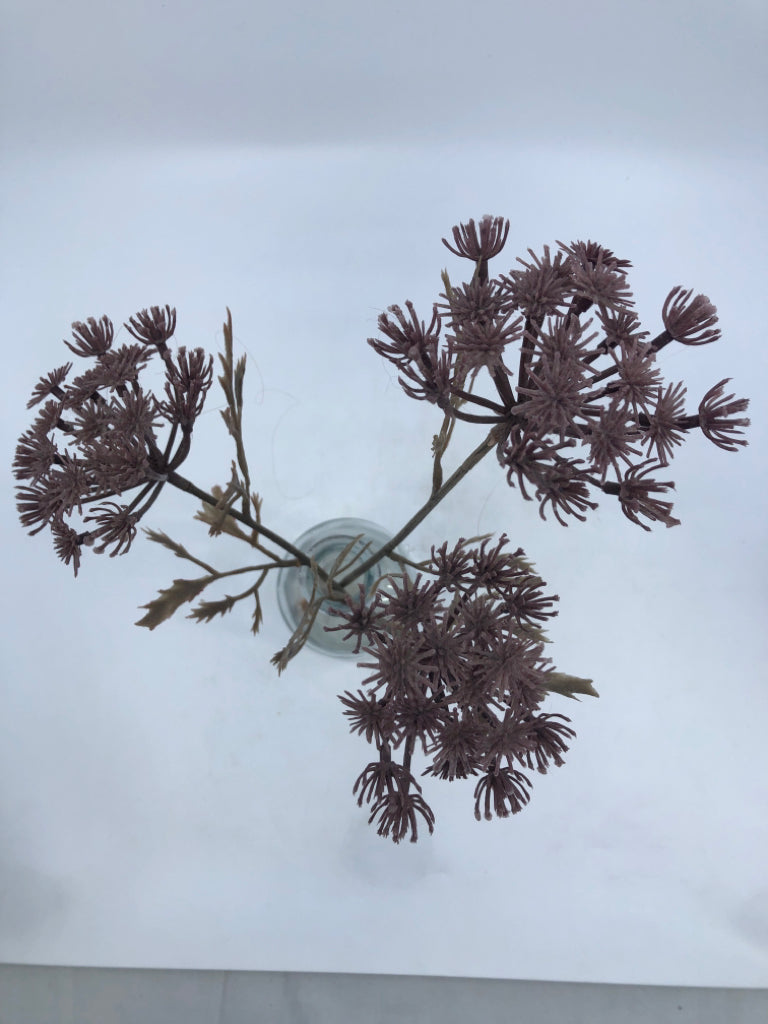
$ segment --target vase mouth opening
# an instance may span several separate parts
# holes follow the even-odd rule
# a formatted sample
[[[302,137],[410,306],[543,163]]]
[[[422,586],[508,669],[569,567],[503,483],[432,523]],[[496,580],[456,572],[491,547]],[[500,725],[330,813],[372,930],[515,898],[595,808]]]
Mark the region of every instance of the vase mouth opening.
[[[320,522],[296,539],[295,546],[314,560],[318,566],[328,572],[341,561],[334,576],[343,576],[353,569],[356,562],[365,561],[388,543],[393,535],[379,525],[367,520],[344,517]],[[319,652],[336,657],[359,657],[354,652],[360,640],[344,631],[342,620],[332,612],[346,606],[345,601],[327,596],[317,613],[306,640],[308,646]],[[284,620],[292,633],[298,628],[315,587],[315,576],[310,568],[301,565],[281,568],[278,575],[277,588],[278,604]],[[367,598],[374,590],[386,589],[388,583],[381,578],[391,575],[403,575],[404,565],[395,558],[386,556],[378,560],[343,589],[349,597],[357,597],[361,583]]]

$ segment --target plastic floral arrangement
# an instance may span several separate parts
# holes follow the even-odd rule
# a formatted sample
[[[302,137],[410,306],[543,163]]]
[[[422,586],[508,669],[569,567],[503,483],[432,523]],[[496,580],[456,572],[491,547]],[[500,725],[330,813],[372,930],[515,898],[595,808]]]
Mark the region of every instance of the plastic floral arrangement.
[[[172,347],[177,312],[168,306],[142,310],[124,325],[133,340],[117,346],[109,317],[74,323],[67,347],[83,369],[73,375],[71,360],[38,381],[27,407],[39,406],[33,425],[19,438],[14,461],[20,521],[33,535],[49,528],[58,557],[78,573],[85,548],[114,557],[128,552],[142,523],[166,487],[179,488],[202,504],[196,514],[211,536],[233,536],[257,553],[258,564],[221,572],[157,529],[144,528],[147,536],[197,568],[150,601],[137,625],[153,629],[191,601],[190,619],[207,623],[242,601],[253,601],[253,633],[262,623],[261,585],[272,570],[308,570],[313,585],[290,640],[271,660],[280,672],[303,647],[321,609],[327,611],[366,674],[357,691],[339,695],[349,725],[377,750],[353,785],[359,806],[366,804],[380,836],[417,841],[419,826],[433,832],[435,818],[414,772],[415,754],[429,760],[422,775],[473,780],[476,819],[515,815],[530,801],[531,773],[562,765],[574,733],[566,716],[541,711],[548,693],[598,696],[590,680],[556,671],[545,651],[547,620],[556,615],[555,601],[521,549],[513,549],[505,533],[436,544],[423,562],[409,561],[397,547],[469,471],[492,452],[509,485],[562,525],[586,518],[606,496],[638,527],[676,526],[666,469],[688,433],[698,430],[725,452],[742,447],[748,401],[725,393],[728,378],[715,384],[689,413],[684,383],[665,383],[656,358],[672,342],[694,347],[720,339],[716,310],[707,297],[673,287],[661,310],[662,329],[653,337],[640,327],[627,277],[630,264],[594,242],[558,243],[492,279],[488,263],[504,250],[510,222],[488,216],[453,228],[449,251],[474,265],[470,279],[457,286],[442,272],[443,289],[426,325],[410,301],[378,317],[379,338],[367,339],[377,354],[395,365],[405,395],[434,405],[443,419],[432,441],[432,487],[426,502],[384,547],[355,553],[352,543],[327,567],[262,523],[262,500],[251,487],[244,430],[244,357],[234,360],[231,313],[227,312],[218,380],[226,402],[222,415],[236,452],[225,483],[205,491],[180,473],[214,376],[213,358],[201,348]],[[478,424],[483,440],[446,480],[442,463],[457,420]],[[157,395],[142,384],[141,373],[153,359],[164,363],[164,393]],[[216,585],[245,575],[250,585],[238,593],[210,596]],[[359,579],[389,556],[398,568],[367,585]],[[481,374],[495,396],[489,399],[473,391]]]

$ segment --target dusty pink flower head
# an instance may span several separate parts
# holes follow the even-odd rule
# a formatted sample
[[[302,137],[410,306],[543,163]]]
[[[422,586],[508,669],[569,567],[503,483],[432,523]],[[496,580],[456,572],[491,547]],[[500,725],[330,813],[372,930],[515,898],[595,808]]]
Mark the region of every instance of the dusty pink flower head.
[[[450,551],[447,544],[435,549],[416,578],[391,576],[389,592],[373,594],[365,617],[361,613],[362,595],[347,598],[347,608],[334,610],[344,623],[336,628],[366,639],[364,668],[372,670],[356,695],[348,691],[340,697],[353,732],[363,735],[379,750],[379,761],[368,764],[353,787],[360,805],[371,803],[370,821],[379,820],[379,833],[399,842],[403,838],[417,839],[417,818],[432,831],[434,816],[412,774],[412,759],[418,748],[430,759],[424,774],[448,781],[479,777],[475,792],[476,817],[482,805],[486,817],[516,813],[525,805],[530,782],[523,769],[546,771],[548,764],[560,765],[572,733],[563,717],[542,715],[539,710],[551,671],[539,627],[555,614],[556,596],[544,594],[544,583],[533,571],[521,549],[509,550],[506,534],[492,545],[487,538],[474,547],[462,537]]]
[[[489,260],[500,253],[506,243],[510,225],[509,221],[501,217],[493,217],[486,215],[481,220],[478,227],[472,218],[465,224],[455,226],[452,231],[455,247],[443,238],[443,244],[454,254],[477,262]]]
[[[671,290],[660,313],[664,329],[652,339],[640,326],[627,276],[631,263],[594,241],[557,242],[560,250],[554,257],[546,245],[542,256],[533,252],[505,275],[489,278],[488,263],[507,240],[509,225],[500,218],[484,217],[478,226],[473,219],[452,229],[455,245],[445,244],[455,254],[475,261],[475,273],[469,281],[454,285],[444,273],[445,291],[435,305],[428,335],[409,337],[420,320],[409,302],[410,324],[401,321],[402,336],[393,346],[372,338],[369,343],[400,370],[399,382],[410,397],[431,401],[453,419],[495,427],[498,459],[511,487],[517,485],[526,501],[535,496],[542,516],[551,509],[559,523],[583,519],[597,504],[592,493],[615,496],[629,521],[647,528],[646,520],[675,524],[671,503],[653,497],[673,484],[656,484],[649,474],[669,463],[689,431],[699,428],[718,445],[732,450],[743,441],[733,438],[734,429],[747,424],[732,417],[746,406],[746,400],[720,399],[716,388],[709,393],[696,416],[685,411],[685,384],[666,385],[657,361],[660,351],[675,339],[687,345],[705,344],[720,338],[715,307],[706,297],[678,287]],[[466,388],[467,376],[488,373],[490,390]],[[393,338],[393,322],[381,322],[382,332]],[[652,452],[658,457],[652,464],[646,457]]]
[[[699,424],[704,435],[719,447],[727,451],[736,451],[738,447],[747,445],[747,440],[739,436],[750,423],[748,418],[736,417],[747,409],[749,403],[748,399],[736,399],[734,394],[723,397],[723,391],[730,378],[725,378],[715,385],[706,393],[699,406]]]
[[[676,286],[668,295],[662,309],[662,320],[667,331],[672,338],[686,345],[699,345],[717,341],[721,336],[721,331],[715,327],[718,321],[716,308],[706,296],[700,294],[691,299],[693,289],[685,290],[680,286]]]
[[[169,474],[183,463],[190,449],[192,429],[212,382],[212,360],[202,349],[170,351],[167,344],[176,327],[176,311],[169,306],[140,311],[124,326],[140,343],[113,347],[114,327],[108,316],[72,324],[73,343],[65,342],[71,352],[90,363],[82,373],[69,382],[70,362],[37,381],[28,406],[47,400],[30,428],[19,439],[13,464],[14,476],[21,482],[17,489],[17,505],[22,524],[34,534],[49,526],[57,555],[78,573],[83,545],[114,556],[128,551],[136,535],[137,523],[154,503]],[[143,388],[138,377],[157,351],[166,367],[165,394],[163,401]],[[75,513],[82,519],[79,530],[69,521]],[[164,424],[168,427],[168,438],[161,441],[159,433]]]

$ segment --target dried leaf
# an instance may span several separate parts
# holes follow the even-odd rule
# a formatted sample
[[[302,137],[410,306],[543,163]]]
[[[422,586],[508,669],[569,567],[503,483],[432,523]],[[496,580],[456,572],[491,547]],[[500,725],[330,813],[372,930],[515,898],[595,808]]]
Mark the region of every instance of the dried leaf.
[[[225,533],[250,543],[250,538],[240,527],[227,511],[219,510],[205,504],[193,517],[209,526],[209,535],[216,536]]]
[[[166,534],[162,531],[156,531],[149,528],[143,528],[149,539],[162,545],[171,550],[180,558],[190,558],[190,555],[182,545],[175,542]]]
[[[192,580],[176,579],[168,590],[160,590],[160,596],[147,604],[139,607],[148,609],[147,614],[134,624],[147,627],[152,630],[158,625],[172,616],[183,603],[193,600],[206,586],[217,578],[214,574]]]
[[[255,635],[257,634],[263,620],[263,615],[259,592],[257,588],[254,592],[255,606],[252,617],[252,621],[251,632]]]
[[[320,583],[316,562],[312,558],[309,565],[313,573],[313,587],[309,601],[304,603],[302,618],[286,646],[275,654],[271,659],[271,664],[277,666],[279,676],[291,659],[302,649],[306,642],[321,606],[326,598],[321,594],[318,598],[317,593]],[[335,566],[354,543],[354,539],[336,561]]]
[[[164,546],[174,552],[176,556],[190,561],[199,565],[213,575],[215,571],[212,567],[193,556],[180,544],[174,541],[166,534],[162,531],[157,531],[147,528],[143,528],[149,539]]]
[[[223,599],[214,601],[203,601],[198,604],[187,617],[193,619],[198,622],[210,622],[215,616],[227,614],[239,599],[239,596],[234,596],[226,595]]]
[[[582,678],[559,672],[552,672],[545,675],[545,687],[548,691],[555,692],[573,699],[579,699],[574,695],[579,694],[600,697],[592,685],[593,680]]]
[[[216,506],[212,506],[203,501],[202,509],[193,517],[209,525],[209,536],[217,536],[224,532],[243,540],[249,541],[248,537],[239,527],[230,515],[233,499],[245,495],[245,488],[237,473],[234,461],[231,465],[231,478],[225,490],[217,485],[211,488],[211,493],[217,500]]]
[[[242,356],[238,361],[235,370],[234,377],[235,397],[238,413],[241,414],[243,407],[243,382],[245,370],[246,357]],[[239,415],[238,419],[242,418]]]

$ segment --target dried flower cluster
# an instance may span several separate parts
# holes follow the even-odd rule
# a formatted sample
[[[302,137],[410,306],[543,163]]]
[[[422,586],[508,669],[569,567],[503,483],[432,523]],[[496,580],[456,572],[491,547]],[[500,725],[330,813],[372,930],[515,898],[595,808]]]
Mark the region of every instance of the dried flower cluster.
[[[114,346],[114,326],[107,316],[73,324],[74,343],[64,342],[75,355],[90,362],[88,368],[66,384],[73,363],[66,363],[38,381],[27,408],[44,403],[31,428],[20,437],[13,465],[15,478],[27,482],[18,488],[18,506],[22,524],[34,534],[49,526],[58,555],[78,573],[83,545],[92,546],[98,554],[110,549],[111,557],[128,551],[135,536],[138,522],[154,503],[172,471],[178,468],[189,453],[194,422],[200,413],[212,381],[212,361],[200,347],[189,352],[181,346],[174,355],[167,345],[176,328],[176,312],[167,306],[139,313],[124,326],[138,343]],[[139,384],[139,373],[157,353],[165,363],[165,396],[160,399]],[[75,512],[83,518],[82,529],[75,529],[68,521]],[[109,501],[130,491],[138,491],[130,502]],[[158,430],[163,426],[169,429],[164,445],[158,440]]]
[[[261,498],[252,493],[243,437],[245,359],[234,362],[231,315],[225,323],[221,383],[226,403],[221,415],[237,449],[227,485],[204,491],[177,472],[190,450],[192,431],[212,382],[212,361],[201,348],[170,350],[177,314],[170,307],[145,309],[124,325],[135,342],[114,347],[114,327],[107,317],[74,324],[69,350],[90,365],[70,381],[71,361],[40,379],[28,404],[42,409],[18,442],[14,463],[21,523],[34,534],[49,526],[58,556],[78,573],[83,545],[114,555],[128,552],[139,522],[167,483],[202,501],[196,517],[208,525],[210,535],[231,535],[267,557],[266,563],[220,572],[159,531],[146,530],[150,539],[205,570],[205,576],[177,580],[149,603],[139,624],[153,629],[215,581],[250,572],[259,577],[241,593],[199,603],[188,617],[206,623],[248,597],[255,597],[253,632],[262,621],[259,587],[271,569],[307,566],[315,584],[295,634],[272,661],[281,671],[304,644],[320,607],[330,601],[347,636],[368,673],[357,693],[340,695],[351,729],[376,746],[378,754],[355,782],[354,792],[383,837],[416,841],[420,822],[432,833],[435,818],[411,769],[417,745],[431,761],[424,773],[450,781],[474,776],[476,818],[508,817],[529,802],[530,772],[561,764],[573,732],[566,717],[540,711],[546,693],[597,695],[589,680],[556,672],[544,652],[543,624],[555,614],[554,602],[521,550],[509,551],[506,533],[492,546],[487,536],[433,548],[427,560],[415,564],[397,554],[396,547],[485,455],[494,450],[509,485],[567,526],[570,517],[584,521],[598,494],[615,495],[625,516],[647,531],[654,522],[677,526],[668,495],[674,483],[657,479],[690,431],[698,429],[717,446],[732,453],[745,444],[747,400],[725,395],[726,377],[706,392],[694,413],[685,412],[686,386],[663,381],[655,357],[671,341],[698,346],[720,338],[715,308],[706,297],[676,286],[662,305],[663,330],[651,339],[638,322],[626,273],[631,264],[594,242],[559,243],[554,256],[548,246],[499,277],[489,277],[489,263],[506,245],[510,222],[489,216],[454,227],[450,252],[475,264],[470,280],[454,287],[447,272],[428,327],[408,301],[405,312],[396,304],[378,319],[381,338],[368,340],[375,351],[394,364],[406,395],[438,406],[444,421],[433,441],[432,489],[428,500],[388,544],[351,568],[344,553],[327,570],[261,522]],[[444,483],[442,461],[457,421],[484,424],[488,435]],[[350,595],[348,586],[390,553],[417,572],[387,577],[387,587]],[[157,397],[140,383],[139,374],[156,354],[165,364],[165,395]],[[482,370],[490,377],[494,399],[472,392]],[[267,540],[288,554],[283,557],[264,546]]]
[[[334,610],[345,622],[330,629],[344,629],[374,660],[358,664],[374,671],[362,682],[366,689],[340,696],[353,730],[378,747],[379,758],[364,769],[354,786],[360,804],[372,804],[369,822],[378,821],[378,833],[397,842],[407,836],[417,841],[419,816],[432,833],[435,817],[410,769],[416,745],[433,761],[424,773],[450,781],[476,776],[475,818],[507,817],[528,803],[530,782],[521,767],[545,773],[550,764],[562,765],[568,738],[575,735],[562,716],[538,712],[547,690],[596,694],[589,681],[555,673],[544,653],[543,622],[556,614],[552,606],[558,597],[543,595],[543,582],[524,558],[522,550],[505,551],[508,540],[506,534],[490,549],[487,538],[473,548],[463,537],[450,551],[446,542],[422,566],[434,579],[391,577],[392,591],[368,600],[361,585],[357,599],[348,599],[348,610]]]
[[[478,228],[473,221],[454,229],[455,247],[443,240],[449,250],[476,263],[472,279],[455,288],[444,273],[446,289],[434,306],[428,328],[407,301],[408,316],[396,305],[379,317],[379,328],[386,340],[370,338],[368,343],[400,370],[399,382],[408,396],[436,404],[448,418],[494,426],[498,459],[511,486],[518,486],[525,500],[535,496],[543,519],[548,509],[563,526],[569,517],[585,520],[596,492],[617,496],[624,515],[647,530],[647,521],[677,526],[667,494],[675,485],[653,476],[668,465],[686,433],[697,427],[719,447],[731,451],[747,442],[739,435],[749,421],[740,416],[749,403],[722,395],[727,379],[713,386],[701,399],[697,413],[685,414],[683,383],[666,385],[656,364],[656,354],[673,339],[688,346],[708,343],[720,338],[715,307],[703,296],[675,287],[662,306],[663,331],[653,338],[640,328],[626,275],[630,263],[593,242],[560,243],[554,256],[548,246],[499,278],[488,278],[488,261],[502,250],[510,224],[501,218],[484,217]],[[485,368],[499,397],[491,401],[465,389],[466,377]],[[517,378],[509,364],[515,357]]]

